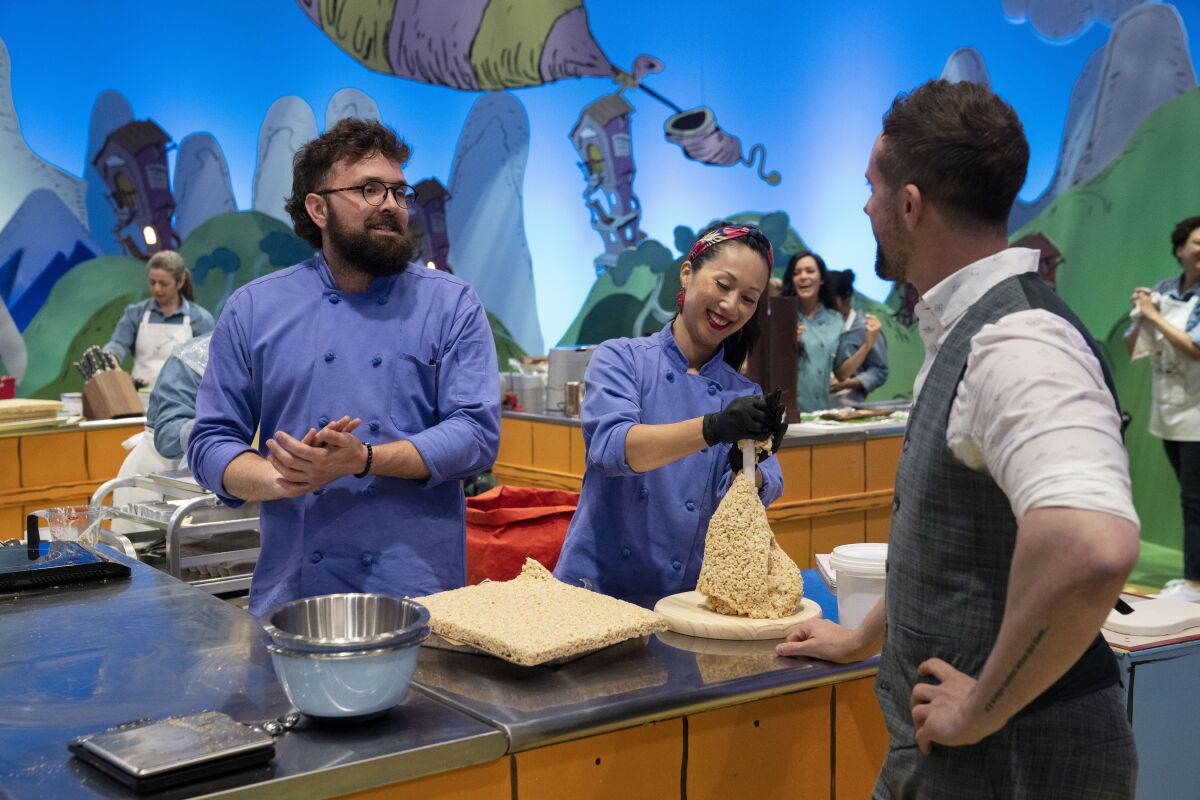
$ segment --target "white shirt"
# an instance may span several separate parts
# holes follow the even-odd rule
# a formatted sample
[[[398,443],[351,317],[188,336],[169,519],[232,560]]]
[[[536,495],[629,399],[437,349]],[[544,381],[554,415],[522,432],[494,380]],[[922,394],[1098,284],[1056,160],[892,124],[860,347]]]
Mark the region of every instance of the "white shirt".
[[[1127,454],[1120,436],[1120,421],[1098,361],[1079,332],[1067,321],[1043,309],[1016,312],[984,327],[973,336],[968,363],[951,410],[947,428],[947,446],[969,468],[989,474],[1008,498],[1018,521],[1030,510],[1041,507],[1067,507],[1107,512],[1139,523],[1132,501]],[[914,397],[918,396],[936,355],[957,322],[988,291],[1007,278],[1037,269],[1039,251],[1023,248],[1011,248],[962,268],[929,290],[915,307],[927,356],[914,384]]]

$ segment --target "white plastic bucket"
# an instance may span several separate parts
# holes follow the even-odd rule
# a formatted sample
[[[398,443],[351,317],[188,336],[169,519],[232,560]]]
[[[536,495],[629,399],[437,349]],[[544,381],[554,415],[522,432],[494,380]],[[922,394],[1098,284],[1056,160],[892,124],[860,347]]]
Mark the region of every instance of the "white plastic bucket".
[[[858,628],[868,614],[883,597],[885,584],[887,545],[878,543],[858,543],[838,546],[833,549],[829,563],[836,571],[839,624],[850,629]]]

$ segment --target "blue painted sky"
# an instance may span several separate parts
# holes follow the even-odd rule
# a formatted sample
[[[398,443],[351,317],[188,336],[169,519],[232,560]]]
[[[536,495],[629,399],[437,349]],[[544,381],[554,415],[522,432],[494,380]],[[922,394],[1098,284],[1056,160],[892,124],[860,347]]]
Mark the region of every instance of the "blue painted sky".
[[[660,132],[669,111],[642,93],[634,93],[633,138],[644,230],[669,244],[675,224],[699,225],[716,216],[747,210],[786,210],[800,234],[836,268],[854,268],[860,290],[882,300],[889,287],[873,276],[874,243],[862,206],[867,196],[863,173],[881,115],[894,95],[938,74],[956,47],[975,46],[986,60],[994,88],[1014,105],[1026,124],[1033,158],[1023,198],[1037,197],[1053,175],[1071,88],[1090,55],[1107,40],[1108,28],[1097,24],[1068,44],[1052,44],[1003,16],[1001,0],[869,0],[797,3],[792,0],[735,4],[715,0],[586,2],[594,36],[612,62],[629,69],[638,53],[653,54],[667,66],[647,83],[682,107],[711,106],[722,128],[742,138],[745,150],[755,143],[767,145],[768,167],[783,172],[782,185],[770,188],[745,167],[706,167],[687,160]],[[113,88],[128,97],[137,118],[152,117],[178,141],[193,131],[212,132],[226,153],[239,206],[249,208],[259,126],[268,107],[277,97],[293,94],[308,100],[322,125],[327,101],[339,88],[354,86],[374,97],[387,121],[415,145],[408,176],[448,179],[456,140],[475,95],[383,76],[363,68],[324,37],[292,0],[126,0],[116,3],[45,1],[41,3],[0,3],[0,33],[13,61],[12,88],[25,139],[37,154],[63,168],[81,175],[90,109],[99,92]],[[592,259],[601,249],[580,197],[583,182],[568,135],[584,105],[614,87],[604,79],[583,79],[516,92],[531,117],[531,158],[526,177],[526,231],[532,252],[543,336],[552,345],[569,325],[593,280]],[[1200,28],[1200,0],[1175,2],[1192,35]]]

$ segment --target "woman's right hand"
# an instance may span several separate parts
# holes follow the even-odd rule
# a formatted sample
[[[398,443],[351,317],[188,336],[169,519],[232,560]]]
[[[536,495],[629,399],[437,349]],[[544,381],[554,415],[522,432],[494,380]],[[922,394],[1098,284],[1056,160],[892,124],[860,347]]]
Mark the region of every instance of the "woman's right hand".
[[[866,341],[872,346],[880,334],[881,328],[880,320],[875,315],[869,314],[865,318]]]
[[[763,395],[735,398],[723,410],[705,415],[702,424],[703,437],[708,447],[720,443],[736,444],[741,439],[763,440],[774,435],[775,429],[771,405]]]

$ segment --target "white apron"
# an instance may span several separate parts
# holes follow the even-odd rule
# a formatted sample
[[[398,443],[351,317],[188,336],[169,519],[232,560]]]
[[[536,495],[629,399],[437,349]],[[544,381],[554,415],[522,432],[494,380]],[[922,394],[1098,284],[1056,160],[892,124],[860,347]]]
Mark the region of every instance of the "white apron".
[[[1155,349],[1152,358],[1152,390],[1153,398],[1149,430],[1156,437],[1174,441],[1200,441],[1200,360],[1194,360],[1181,353],[1155,329],[1154,334]],[[1200,296],[1194,296],[1185,302],[1162,296],[1160,303],[1160,312],[1166,322],[1184,331],[1190,315],[1200,300]]]
[[[128,438],[121,444],[129,451],[118,472],[117,477],[122,478],[168,471],[178,468],[180,461],[163,457],[154,447],[154,431],[147,427],[144,431]],[[113,491],[112,503],[114,507],[123,507],[131,504],[155,502],[164,500],[166,496],[153,490],[138,488],[119,488]],[[132,522],[117,519],[111,522],[113,532],[124,534],[144,530],[144,527]]]
[[[134,349],[134,364],[132,372],[133,379],[149,386],[153,385],[164,363],[176,346],[185,342],[193,337],[189,314],[185,314],[182,325],[149,322],[151,308],[147,307],[138,329]]]

